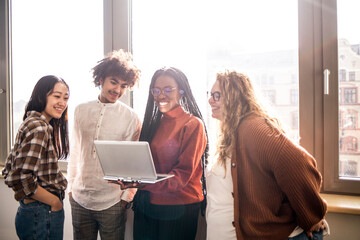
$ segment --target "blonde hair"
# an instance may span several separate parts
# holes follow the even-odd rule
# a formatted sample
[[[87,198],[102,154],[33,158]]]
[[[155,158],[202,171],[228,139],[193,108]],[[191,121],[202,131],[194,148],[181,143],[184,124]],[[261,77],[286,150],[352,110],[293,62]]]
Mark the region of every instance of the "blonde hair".
[[[219,161],[226,169],[226,159],[229,158],[234,147],[237,131],[236,131],[242,120],[243,120],[250,115],[256,115],[264,118],[266,122],[274,131],[276,133],[284,132],[278,119],[269,116],[266,110],[262,106],[260,102],[257,98],[252,84],[248,76],[244,74],[234,71],[224,70],[226,71],[217,73],[216,80],[219,84],[221,93],[222,109],[223,118],[220,124],[220,134],[218,140],[216,152]]]

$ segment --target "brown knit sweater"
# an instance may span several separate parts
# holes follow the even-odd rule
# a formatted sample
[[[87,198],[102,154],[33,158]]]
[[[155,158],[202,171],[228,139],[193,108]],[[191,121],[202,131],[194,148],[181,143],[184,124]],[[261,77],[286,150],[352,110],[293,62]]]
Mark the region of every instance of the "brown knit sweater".
[[[237,131],[236,148],[232,153],[231,164],[234,192],[234,222],[238,239],[285,240],[297,225],[307,231],[325,216],[327,209],[326,202],[320,197],[319,193],[321,182],[321,176],[316,167],[316,163],[313,157],[302,148],[294,143],[283,134],[274,133],[262,117],[251,116],[244,120],[240,125]]]

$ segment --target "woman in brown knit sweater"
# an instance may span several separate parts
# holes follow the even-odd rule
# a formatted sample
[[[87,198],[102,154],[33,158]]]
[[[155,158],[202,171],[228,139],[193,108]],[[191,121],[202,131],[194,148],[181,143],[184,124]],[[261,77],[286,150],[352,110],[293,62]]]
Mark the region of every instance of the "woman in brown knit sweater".
[[[260,239],[264,240],[307,239],[309,235],[315,239],[322,239],[322,231],[327,223],[323,220],[327,210],[326,202],[319,195],[322,178],[316,167],[316,161],[307,151],[293,142],[286,136],[277,119],[270,117],[257,100],[250,80],[247,76],[233,71],[226,71],[217,74],[216,81],[212,88],[209,100],[212,110],[212,117],[220,121],[220,134],[217,149],[217,161],[214,166],[224,168],[222,179],[228,178],[232,180],[222,182],[224,186],[230,190],[227,194],[232,195],[233,203],[229,206],[233,211],[232,223],[234,229],[225,234],[227,239]],[[218,239],[221,238],[221,229],[212,227],[218,224],[223,224],[221,214],[217,207],[226,194],[219,195],[212,185],[220,182],[210,172],[208,179],[208,207],[207,211],[208,231],[207,238],[211,239],[216,234]],[[227,213],[227,219],[231,219]]]

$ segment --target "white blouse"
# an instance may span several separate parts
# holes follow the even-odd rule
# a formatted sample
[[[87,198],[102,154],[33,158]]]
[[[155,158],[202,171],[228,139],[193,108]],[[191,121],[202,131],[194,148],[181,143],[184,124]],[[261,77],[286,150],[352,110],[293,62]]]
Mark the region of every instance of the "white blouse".
[[[206,210],[207,232],[207,239],[210,240],[232,240],[236,239],[236,233],[235,228],[232,223],[234,220],[234,199],[232,195],[233,190],[233,186],[231,172],[231,165],[230,167],[231,160],[227,158],[226,165],[226,173],[223,165],[217,164],[213,165],[212,169],[208,169],[206,178],[207,184],[207,206]]]

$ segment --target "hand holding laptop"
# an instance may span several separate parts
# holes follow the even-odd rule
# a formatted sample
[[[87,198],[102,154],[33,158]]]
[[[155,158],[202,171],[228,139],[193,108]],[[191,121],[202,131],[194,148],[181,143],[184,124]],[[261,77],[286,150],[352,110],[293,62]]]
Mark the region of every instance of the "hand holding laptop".
[[[146,184],[147,183],[131,182],[127,182],[111,180],[108,180],[108,183],[111,183],[120,185],[121,190],[124,190],[130,188],[143,188]]]

